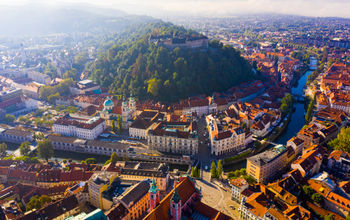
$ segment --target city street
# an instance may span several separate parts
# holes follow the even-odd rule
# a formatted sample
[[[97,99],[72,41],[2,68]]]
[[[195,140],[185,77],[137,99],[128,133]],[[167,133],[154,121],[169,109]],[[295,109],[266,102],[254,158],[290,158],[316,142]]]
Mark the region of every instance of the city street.
[[[198,150],[198,160],[200,161],[203,178],[208,181],[210,181],[210,174],[208,180],[208,174],[204,171],[209,171],[210,169],[211,161],[214,159],[211,157],[210,150],[210,146],[208,146],[209,140],[208,135],[205,118],[200,118],[198,121],[198,139],[199,143]]]
[[[211,181],[211,176],[210,172],[211,162],[216,160],[211,155],[210,150],[210,146],[208,146],[209,140],[208,135],[205,118],[200,118],[198,121],[198,137],[199,141],[198,158],[201,164],[201,180],[197,180],[196,182],[201,189],[203,197],[202,202],[230,216],[235,219],[238,219],[238,210],[239,204],[231,200],[231,188],[222,186],[220,182],[215,180]]]

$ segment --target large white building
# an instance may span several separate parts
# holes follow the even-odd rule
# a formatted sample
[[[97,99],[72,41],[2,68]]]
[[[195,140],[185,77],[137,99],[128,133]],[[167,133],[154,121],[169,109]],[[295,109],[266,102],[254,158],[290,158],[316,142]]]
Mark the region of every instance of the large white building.
[[[192,156],[198,154],[198,138],[196,124],[195,122],[160,122],[149,129],[147,138],[148,144],[152,150],[153,149],[158,150],[162,152],[167,152],[171,153],[182,154]]]
[[[245,147],[245,131],[240,127],[232,130],[228,130],[221,132],[218,133],[211,138],[210,137],[211,143],[211,154],[218,156],[219,155],[223,155],[242,151]]]
[[[58,119],[53,125],[53,132],[59,134],[67,136],[71,136],[89,140],[93,140],[97,138],[104,131],[106,127],[105,121],[101,118],[97,117],[93,117],[78,115],[68,114]]]
[[[231,154],[237,152],[244,150],[246,146],[246,133],[242,127],[238,124],[232,119],[228,118],[220,120],[217,116],[212,114],[207,116],[206,119],[211,147],[211,154],[218,156],[219,155]]]

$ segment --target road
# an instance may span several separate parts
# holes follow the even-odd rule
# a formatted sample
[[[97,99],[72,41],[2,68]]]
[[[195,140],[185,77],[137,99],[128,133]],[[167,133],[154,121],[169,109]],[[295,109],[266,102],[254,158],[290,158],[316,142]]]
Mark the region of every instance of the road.
[[[201,180],[196,180],[196,182],[202,190],[202,202],[209,205],[214,208],[230,216],[234,219],[238,219],[238,211],[239,204],[231,200],[231,188],[223,186],[219,181],[211,180],[211,176],[210,172],[211,162],[216,161],[215,157],[211,156],[210,147],[208,145],[209,141],[205,119],[201,117],[198,122],[198,137],[199,141],[198,158],[201,164]]]
[[[210,152],[210,146],[208,146],[209,141],[207,133],[207,129],[205,120],[204,118],[200,118],[197,125],[198,125],[198,139],[199,143],[198,152],[198,160],[200,161],[201,165],[202,174],[202,178],[207,181],[210,182],[210,168],[211,162],[213,159]],[[207,169],[204,168],[208,167],[207,168]]]

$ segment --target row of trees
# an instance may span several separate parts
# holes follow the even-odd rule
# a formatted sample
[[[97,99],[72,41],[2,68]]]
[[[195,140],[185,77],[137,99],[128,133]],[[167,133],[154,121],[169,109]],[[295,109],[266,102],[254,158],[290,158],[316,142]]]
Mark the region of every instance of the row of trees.
[[[221,178],[222,173],[223,171],[223,167],[222,160],[219,160],[218,163],[217,168],[215,163],[214,160],[211,164],[211,168],[210,170],[212,179],[213,178]]]
[[[281,103],[280,109],[282,113],[282,114],[286,114],[290,111],[293,106],[294,99],[292,95],[289,93],[285,95],[286,96],[282,98]]]
[[[9,157],[6,158],[8,159],[12,159],[21,160],[28,163],[34,163],[38,162],[38,158],[36,157],[37,155],[32,151],[31,150],[30,146],[30,142],[27,141],[20,144],[19,148],[19,152],[20,150],[21,157],[13,158],[13,156]],[[37,150],[38,156],[46,160],[46,161],[53,156],[54,152],[54,151],[53,147],[51,143],[48,139],[44,139],[40,141],[38,141]],[[6,154],[7,148],[7,144],[5,143],[1,143],[0,146],[0,152],[2,155]]]
[[[200,178],[201,174],[200,176],[200,169],[196,166],[194,167],[192,167],[191,170],[191,176],[195,178]]]
[[[307,111],[305,117],[305,123],[307,124],[311,121],[312,117],[313,110],[316,103],[316,94],[310,101],[308,105]]]

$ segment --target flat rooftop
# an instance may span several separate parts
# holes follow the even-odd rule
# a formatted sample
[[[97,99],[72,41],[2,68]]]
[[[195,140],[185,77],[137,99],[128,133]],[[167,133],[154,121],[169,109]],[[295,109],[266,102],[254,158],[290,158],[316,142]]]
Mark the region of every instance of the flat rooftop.
[[[286,147],[283,145],[276,145],[276,146],[261,153],[248,158],[246,159],[248,160],[252,163],[258,166],[262,166],[273,161],[275,159],[280,155],[286,151]]]

